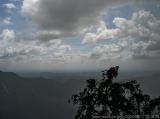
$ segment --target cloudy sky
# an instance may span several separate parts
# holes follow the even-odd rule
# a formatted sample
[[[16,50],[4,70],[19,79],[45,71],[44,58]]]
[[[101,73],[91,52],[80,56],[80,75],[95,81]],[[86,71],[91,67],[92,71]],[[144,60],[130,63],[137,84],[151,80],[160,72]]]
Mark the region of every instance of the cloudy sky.
[[[125,70],[160,70],[160,1],[158,0],[85,0],[0,0],[0,69],[3,70],[85,70],[97,70],[105,68],[108,66],[116,65],[120,65],[121,68]]]

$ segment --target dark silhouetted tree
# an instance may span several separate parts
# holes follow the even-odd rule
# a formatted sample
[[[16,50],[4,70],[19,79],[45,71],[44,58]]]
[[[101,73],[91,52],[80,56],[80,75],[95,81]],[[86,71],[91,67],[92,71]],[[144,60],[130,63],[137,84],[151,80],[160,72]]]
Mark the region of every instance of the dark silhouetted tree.
[[[119,66],[115,66],[117,67],[112,67],[108,70],[106,70],[102,71],[102,78],[101,80],[91,79],[86,80],[86,86],[83,91],[79,92],[79,93],[72,96],[70,101],[73,102],[74,105],[78,105],[77,115],[76,113],[75,119],[93,119],[94,116],[108,116],[115,115],[113,116],[124,115],[145,115],[160,114],[160,97],[151,100],[149,95],[143,94],[142,90],[140,89],[140,85],[138,84],[136,80],[134,80],[126,82],[113,82],[113,79],[117,77],[118,73]]]

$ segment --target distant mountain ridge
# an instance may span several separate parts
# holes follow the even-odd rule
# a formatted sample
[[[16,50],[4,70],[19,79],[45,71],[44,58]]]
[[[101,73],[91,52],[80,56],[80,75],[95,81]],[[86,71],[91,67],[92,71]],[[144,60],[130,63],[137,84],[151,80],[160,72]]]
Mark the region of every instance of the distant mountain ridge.
[[[9,79],[9,77],[12,78],[18,78],[19,77],[20,79],[20,76],[15,73],[11,72],[6,72],[0,71],[0,77],[1,75],[0,79],[8,77]]]
[[[54,75],[52,79],[52,75],[51,73],[49,78],[45,78],[44,79],[43,74],[32,77],[33,76],[25,77],[24,76],[11,72],[6,72],[0,71],[0,119],[71,119],[73,118],[75,113],[73,112],[75,111],[71,105],[67,103],[67,102],[71,95],[76,93],[83,88],[85,84],[85,80],[89,78],[93,78],[100,79],[96,77],[94,77],[98,75],[93,73],[89,74],[80,73],[75,75],[71,74],[67,74],[63,75],[63,73],[56,76],[56,73],[54,73],[55,77]],[[124,78],[123,74],[121,74],[121,72],[117,79],[113,80],[116,81],[122,81],[131,80],[135,79],[141,83],[142,89],[144,89],[146,93],[150,92],[150,94],[157,95],[159,95],[160,90],[159,86],[160,80],[159,76],[160,77],[159,73],[153,74],[144,74],[144,77],[135,75],[135,77],[131,76],[129,74]],[[65,79],[65,81],[61,82],[60,79]]]
[[[68,88],[64,86],[64,85],[53,80],[46,79],[42,78],[30,78],[22,77],[12,72],[6,72],[0,71],[0,119],[54,119],[52,118],[65,119],[66,117],[70,118],[73,117],[73,110],[70,105],[68,105],[67,101],[69,97],[72,94],[69,94],[70,90],[65,90]],[[63,113],[61,114],[63,115],[59,115],[59,112]]]

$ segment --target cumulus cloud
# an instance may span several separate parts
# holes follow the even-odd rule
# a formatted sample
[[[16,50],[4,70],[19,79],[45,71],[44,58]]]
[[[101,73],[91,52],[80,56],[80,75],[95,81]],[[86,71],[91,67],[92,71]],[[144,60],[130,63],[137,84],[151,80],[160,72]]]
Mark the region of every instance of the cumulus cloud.
[[[36,32],[35,37],[38,39],[42,41],[46,41],[51,40],[58,39],[62,37],[61,34],[61,32],[53,30],[47,31],[49,30],[40,30]]]
[[[129,20],[122,18],[115,18],[113,21],[117,27],[121,30],[121,36],[119,36],[120,39],[125,40],[126,40],[127,43],[125,47],[133,53],[133,56],[151,56],[157,52],[157,50],[160,50],[160,34],[159,36],[160,30],[160,20],[155,17],[151,12],[142,10],[133,14],[131,19]]]
[[[142,10],[137,12],[133,13],[132,17],[128,19],[119,17],[115,17],[113,21],[114,27],[108,28],[106,24],[102,19],[101,14],[107,5],[116,4],[116,3],[125,2],[125,0],[117,0],[113,1],[109,0],[99,0],[101,1],[93,0],[37,0],[24,0],[22,6],[21,13],[27,17],[29,17],[39,26],[32,30],[36,32],[30,33],[28,32],[24,34],[16,32],[10,29],[5,29],[1,31],[0,36],[0,61],[6,61],[11,60],[15,63],[26,62],[35,62],[32,64],[37,64],[46,67],[51,66],[49,67],[57,66],[59,67],[58,63],[65,63],[69,66],[76,64],[80,67],[84,64],[84,67],[88,66],[92,66],[95,61],[100,61],[99,63],[95,63],[94,66],[102,63],[102,61],[115,60],[119,61],[119,59],[124,58],[136,58],[144,59],[159,56],[156,54],[160,54],[160,20],[154,16],[151,12]],[[76,35],[83,32],[84,36],[82,40],[82,46],[75,46],[74,42],[70,44],[64,43],[65,42],[61,39]],[[5,24],[12,24],[11,18],[7,18],[3,20]],[[80,45],[78,40],[76,44]],[[104,41],[110,39],[110,40],[106,42]],[[64,41],[69,43],[70,41]],[[92,50],[91,47],[95,47]]]
[[[118,29],[108,29],[106,26],[105,22],[101,21],[100,20],[100,24],[99,24],[97,29],[96,32],[97,33],[89,33],[85,34],[85,36],[82,41],[82,44],[89,43],[96,43],[98,41],[102,40],[111,39],[115,37],[116,35],[120,34],[120,30]]]
[[[19,62],[38,61],[36,62],[41,61],[44,63],[47,61],[48,62],[54,62],[56,59],[56,62],[62,61],[62,56],[63,58],[63,62],[69,58],[67,53],[71,51],[71,46],[64,43],[59,39],[48,41],[44,43],[39,42],[39,40],[29,40],[29,41],[21,39],[17,39],[17,32],[16,34],[13,30],[7,29],[3,29],[0,35],[0,62],[5,59],[6,61],[11,60],[11,62],[16,63],[18,59]]]
[[[114,18],[113,23],[114,23],[116,28],[112,29],[107,29],[106,25],[104,23],[99,27],[98,27],[96,32],[87,33],[82,41],[82,43],[95,43],[98,41],[110,39],[116,39],[116,45],[117,45],[123,49],[123,54],[124,53],[127,55],[125,56],[136,58],[148,58],[152,57],[159,56],[160,48],[160,34],[159,36],[160,30],[160,20],[155,17],[152,13],[148,11],[140,10],[140,11],[133,13],[131,19],[129,19],[117,17]],[[92,57],[100,58],[102,55],[107,53],[102,51],[105,51],[105,49],[112,54],[114,53],[110,50],[113,49],[114,49],[115,46],[114,45],[108,49],[105,44],[104,46],[99,47],[97,48],[102,50],[96,50],[96,52],[93,52]],[[114,44],[115,44],[115,42],[111,43]],[[119,49],[119,51],[122,51],[122,50]]]
[[[12,2],[20,2],[22,0],[9,0]]]
[[[38,25],[42,30],[53,31],[59,32],[60,33],[58,37],[62,35],[63,37],[66,36],[72,36],[80,33],[84,28],[89,27],[89,26],[94,24],[98,24],[99,18],[101,15],[101,14],[106,7],[107,6],[109,6],[113,4],[122,3],[126,2],[128,0],[99,0],[101,1],[93,0],[45,0],[24,0],[23,3],[21,11],[23,15],[31,17]]]
[[[116,59],[121,57],[121,55],[120,55],[123,49],[122,48],[122,47],[116,44],[108,44],[104,45],[96,46],[90,54],[90,58],[93,59],[107,60]]]
[[[5,18],[1,21],[3,25],[4,24],[5,25],[9,25],[13,24],[12,21],[11,17],[7,17]]]
[[[3,8],[4,7],[6,12],[8,13],[12,13],[13,11],[13,10],[17,8],[15,4],[13,3],[5,3],[7,4],[3,4]]]
[[[12,3],[7,3],[2,5],[8,9],[15,9],[17,7]]]
[[[7,40],[11,40],[10,41],[15,39],[15,32],[13,30],[5,29],[4,29],[0,35],[0,40],[2,41],[6,41],[7,43]]]

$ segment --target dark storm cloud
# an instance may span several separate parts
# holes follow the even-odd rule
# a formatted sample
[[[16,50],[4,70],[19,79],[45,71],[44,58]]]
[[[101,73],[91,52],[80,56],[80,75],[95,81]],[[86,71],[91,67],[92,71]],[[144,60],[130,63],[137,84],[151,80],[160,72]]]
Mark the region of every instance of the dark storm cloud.
[[[39,27],[43,30],[55,30],[59,32],[64,35],[64,34],[68,36],[68,35],[72,35],[76,34],[82,30],[82,29],[86,28],[91,25],[96,24],[98,23],[99,19],[99,17],[104,9],[108,6],[115,4],[121,3],[123,2],[124,3],[128,1],[126,0],[33,0],[25,0],[23,1],[22,12],[24,14],[32,17],[34,21],[38,23]]]

